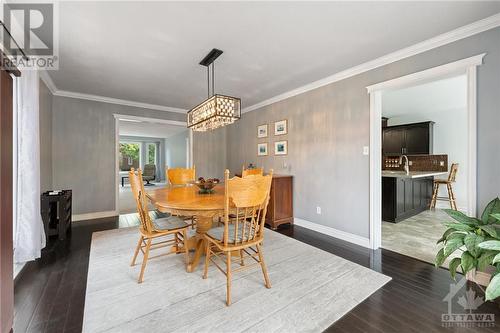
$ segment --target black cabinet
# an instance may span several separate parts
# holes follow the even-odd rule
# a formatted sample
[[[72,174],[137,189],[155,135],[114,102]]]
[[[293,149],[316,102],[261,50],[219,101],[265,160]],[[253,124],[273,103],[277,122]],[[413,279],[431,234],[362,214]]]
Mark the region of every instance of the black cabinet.
[[[382,177],[382,220],[388,222],[399,222],[428,209],[431,200],[433,181],[433,177],[415,178],[417,179],[398,177]]]
[[[433,126],[434,122],[421,122],[423,123],[418,123],[386,127],[382,129],[382,150],[384,155],[398,155],[405,154],[409,155],[424,154],[432,154],[433,150],[432,148],[433,136]]]

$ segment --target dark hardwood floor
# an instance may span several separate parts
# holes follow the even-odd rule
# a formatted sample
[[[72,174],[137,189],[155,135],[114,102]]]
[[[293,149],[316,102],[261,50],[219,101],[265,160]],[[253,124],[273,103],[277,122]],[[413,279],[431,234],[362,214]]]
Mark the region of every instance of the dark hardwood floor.
[[[327,332],[498,332],[500,325],[500,310],[498,304],[489,302],[480,306],[474,313],[491,313],[495,315],[495,327],[468,328],[464,327],[443,328],[440,316],[448,312],[448,304],[442,301],[449,291],[451,281],[448,270],[435,269],[433,265],[386,250],[372,251],[301,227],[281,226],[278,231],[286,235],[392,277],[391,281],[331,326]],[[64,243],[50,241],[40,260],[28,264],[17,279],[15,287],[15,313],[14,332],[81,332],[82,325],[91,235],[96,231],[118,228],[120,224],[117,218],[110,218],[74,223],[72,234]],[[465,287],[454,298],[453,313],[466,313],[455,301],[465,293]],[[479,297],[482,292],[476,288]]]

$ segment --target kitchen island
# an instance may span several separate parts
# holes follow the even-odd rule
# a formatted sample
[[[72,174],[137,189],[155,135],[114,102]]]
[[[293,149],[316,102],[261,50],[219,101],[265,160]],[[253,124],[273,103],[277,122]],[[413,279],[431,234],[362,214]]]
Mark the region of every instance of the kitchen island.
[[[447,174],[447,172],[419,171],[412,171],[408,173],[401,171],[390,171],[382,170],[382,219],[383,221],[396,223],[415,215],[429,208],[433,187],[433,181],[435,176],[442,176]]]

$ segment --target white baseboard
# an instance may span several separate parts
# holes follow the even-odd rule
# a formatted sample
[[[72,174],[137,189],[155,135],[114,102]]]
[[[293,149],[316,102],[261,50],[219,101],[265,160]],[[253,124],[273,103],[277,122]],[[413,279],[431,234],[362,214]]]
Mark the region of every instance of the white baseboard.
[[[370,240],[367,238],[359,236],[354,234],[339,230],[312,222],[298,218],[294,218],[294,224],[308,229],[340,239],[363,247],[370,248]]]
[[[110,217],[114,216],[118,216],[120,214],[116,211],[103,211],[101,212],[97,212],[81,214],[73,214],[72,216],[72,220],[73,222],[78,221],[88,220],[102,218]]]

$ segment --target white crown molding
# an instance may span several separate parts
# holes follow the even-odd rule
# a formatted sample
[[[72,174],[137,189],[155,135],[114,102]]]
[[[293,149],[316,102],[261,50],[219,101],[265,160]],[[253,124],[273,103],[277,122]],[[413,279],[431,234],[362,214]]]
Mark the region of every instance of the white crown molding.
[[[242,113],[253,111],[263,107],[280,101],[329,84],[343,80],[348,78],[395,62],[442,46],[480,33],[500,26],[500,13],[478,21],[413,45],[388,54],[378,58],[337,73],[322,79],[305,85],[276,96],[243,109]]]
[[[486,53],[485,53],[463,59],[443,65],[434,67],[426,70],[403,76],[395,79],[382,82],[366,87],[368,93],[380,90],[388,90],[394,88],[399,88],[406,86],[415,85],[428,80],[436,79],[436,77],[450,75],[453,73],[463,72],[465,74],[467,69],[472,66],[478,66],[483,64],[483,59]]]
[[[329,227],[298,218],[294,218],[294,224],[308,229],[340,239],[363,247],[370,248],[370,240],[367,238],[343,231]]]
[[[95,101],[114,104],[155,110],[172,112],[185,114],[188,111],[184,109],[159,105],[146,103],[133,101],[102,96],[61,90],[57,90],[53,95],[58,96]]]
[[[500,26],[500,13],[448,32],[406,48],[402,49],[348,69],[281,94],[250,106],[243,109],[242,113],[253,111],[263,107],[329,84],[343,80],[348,78],[374,69],[430,50],[474,35]],[[184,109],[145,103],[96,95],[68,91],[62,90],[58,90],[47,71],[41,71],[40,76],[47,86],[53,95],[123,105],[163,111],[182,113],[188,112]]]
[[[76,92],[61,90],[57,89],[57,88],[49,74],[43,69],[40,73],[40,77],[54,96],[58,96],[65,97],[95,101],[128,106],[163,111],[179,113],[185,114],[188,110],[160,105],[146,103],[133,101],[102,96],[97,95],[80,93]]]
[[[46,70],[41,70],[39,73],[40,78],[45,84],[52,94],[56,94],[55,93],[57,90],[57,88],[54,83],[50,76],[47,72]]]

